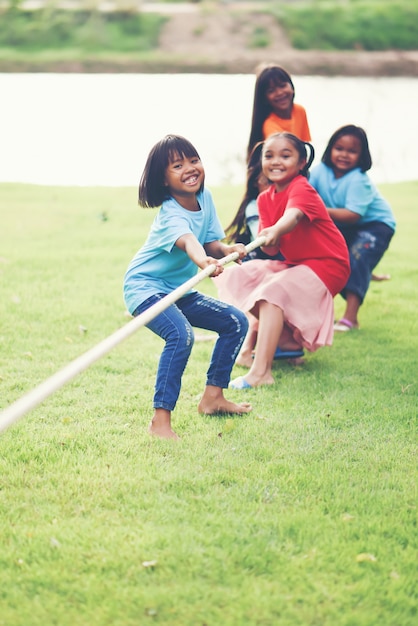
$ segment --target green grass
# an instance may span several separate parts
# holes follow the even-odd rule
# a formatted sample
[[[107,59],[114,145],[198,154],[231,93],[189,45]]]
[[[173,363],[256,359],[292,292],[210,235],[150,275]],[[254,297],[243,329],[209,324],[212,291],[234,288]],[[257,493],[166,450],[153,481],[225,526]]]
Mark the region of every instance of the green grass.
[[[275,364],[276,385],[246,393],[255,410],[245,417],[223,419],[198,416],[196,409],[213,345],[197,342],[183,378],[183,389],[172,421],[180,442],[153,440],[147,435],[156,367],[162,344],[151,332],[143,328],[0,435],[0,626],[132,626],[152,624],[175,626],[413,626],[417,617],[417,436],[417,351],[416,238],[418,215],[414,208],[418,182],[380,186],[398,217],[398,230],[378,270],[392,273],[392,281],[372,284],[361,314],[361,331],[336,336],[333,346],[308,355],[305,367],[297,369],[279,363]],[[122,296],[122,278],[128,261],[144,240],[156,211],[138,208],[135,188],[64,188],[0,184],[0,410],[127,322]],[[227,225],[242,195],[241,187],[212,188],[222,223]],[[200,288],[214,295],[213,282],[206,280]],[[336,297],[336,314],[343,311],[343,301]],[[244,393],[230,390],[227,396],[240,399]]]

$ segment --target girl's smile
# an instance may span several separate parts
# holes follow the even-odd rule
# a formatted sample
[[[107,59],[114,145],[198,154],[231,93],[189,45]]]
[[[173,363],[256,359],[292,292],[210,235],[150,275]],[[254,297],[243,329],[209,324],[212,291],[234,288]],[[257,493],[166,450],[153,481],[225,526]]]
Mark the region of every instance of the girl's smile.
[[[332,147],[330,157],[335,177],[339,178],[353,169],[357,166],[361,156],[362,146],[359,138],[352,135],[344,135],[337,139]]]
[[[295,177],[299,174],[305,163],[304,160],[300,160],[299,153],[290,141],[284,137],[274,137],[266,140],[262,156],[262,167],[264,175],[273,183],[278,191],[284,190]]]
[[[178,154],[173,157],[166,169],[165,176],[165,184],[169,189],[171,195],[177,199],[187,196],[195,196],[201,188],[204,182],[204,168],[199,158],[195,156],[189,158]],[[180,204],[185,204],[183,200]]]
[[[184,180],[184,182],[186,185],[190,185],[192,186],[194,185],[199,181],[199,177],[197,175],[193,175],[188,177],[187,176]]]

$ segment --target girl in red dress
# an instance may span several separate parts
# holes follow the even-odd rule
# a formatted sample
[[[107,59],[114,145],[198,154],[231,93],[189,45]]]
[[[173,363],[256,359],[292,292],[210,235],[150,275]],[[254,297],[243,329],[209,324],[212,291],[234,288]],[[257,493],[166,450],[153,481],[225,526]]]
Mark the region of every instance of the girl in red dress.
[[[277,346],[286,351],[305,350],[314,351],[325,345],[331,345],[333,338],[334,308],[333,298],[346,284],[350,272],[348,251],[343,237],[331,219],[321,198],[307,180],[307,174],[314,157],[313,147],[290,133],[275,133],[264,141],[261,158],[263,172],[272,184],[257,197],[260,221],[259,235],[266,238],[263,251],[274,257],[280,250],[285,260],[253,260],[227,270],[215,280],[221,299],[258,318],[259,323],[256,350],[247,374],[230,382],[232,388],[244,389],[273,383],[272,366]],[[310,150],[309,161],[307,157],[307,145]]]

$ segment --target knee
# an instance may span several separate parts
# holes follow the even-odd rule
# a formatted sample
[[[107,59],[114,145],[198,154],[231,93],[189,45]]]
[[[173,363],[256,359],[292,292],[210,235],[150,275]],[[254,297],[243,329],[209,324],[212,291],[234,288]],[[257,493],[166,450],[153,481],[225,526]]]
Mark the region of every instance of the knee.
[[[235,311],[231,313],[231,318],[235,321],[236,332],[241,336],[245,337],[248,331],[249,327],[249,321],[246,315],[241,310],[236,309]]]
[[[183,324],[181,324],[171,331],[169,335],[166,339],[166,344],[171,346],[178,352],[185,354],[190,354],[194,343],[194,334],[192,326],[185,319]]]

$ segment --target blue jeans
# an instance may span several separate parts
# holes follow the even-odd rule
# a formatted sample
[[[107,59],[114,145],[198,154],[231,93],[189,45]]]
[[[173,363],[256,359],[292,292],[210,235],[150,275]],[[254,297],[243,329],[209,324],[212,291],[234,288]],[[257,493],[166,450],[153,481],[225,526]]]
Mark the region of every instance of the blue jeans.
[[[157,374],[153,404],[154,408],[161,408],[172,411],[175,407],[181,389],[181,379],[192,349],[194,341],[193,326],[217,332],[219,336],[215,344],[207,374],[206,384],[227,389],[233,366],[248,329],[248,321],[246,315],[235,307],[198,292],[194,292],[181,298],[148,323],[147,327],[163,339],[166,343],[160,358]],[[145,301],[134,312],[135,317],[163,298],[165,294],[156,294]]]
[[[371,222],[366,224],[343,227],[339,227],[346,241],[349,251],[351,272],[348,281],[341,293],[345,299],[347,292],[356,294],[362,303],[369,288],[372,272],[383,256],[388,247],[394,233],[393,229],[385,224],[380,222]]]

